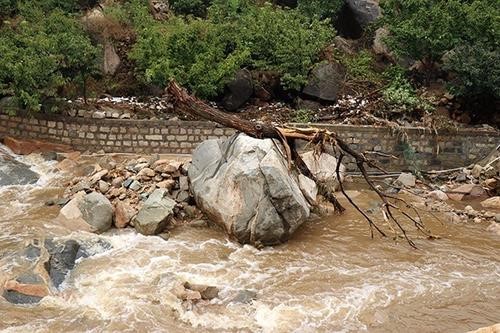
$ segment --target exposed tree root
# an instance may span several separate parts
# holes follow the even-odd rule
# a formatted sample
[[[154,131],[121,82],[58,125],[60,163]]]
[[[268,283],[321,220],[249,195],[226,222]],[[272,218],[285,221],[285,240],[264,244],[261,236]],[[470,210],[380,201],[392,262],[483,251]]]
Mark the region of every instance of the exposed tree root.
[[[342,213],[345,209],[336,198],[331,188],[316,179],[298,153],[295,144],[295,140],[303,140],[308,142],[313,148],[317,156],[327,151],[332,151],[338,160],[336,172],[342,194],[346,197],[348,201],[368,222],[372,238],[375,230],[382,236],[386,238],[386,234],[368,214],[363,211],[347,194],[342,183],[339,170],[341,162],[346,155],[350,156],[355,159],[357,167],[368,185],[380,198],[383,218],[395,235],[395,239],[404,238],[411,247],[416,248],[415,244],[408,235],[407,231],[400,220],[393,214],[397,213],[412,224],[419,231],[430,237],[430,233],[426,228],[415,207],[403,199],[383,193],[374,184],[367,171],[367,167],[378,170],[385,174],[386,172],[364,154],[358,152],[353,149],[334,132],[317,128],[300,128],[284,126],[275,126],[268,124],[251,122],[225,113],[211,107],[202,101],[188,94],[186,90],[180,87],[177,83],[172,81],[166,90],[171,101],[179,111],[203,118],[237,130],[255,138],[263,139],[267,138],[279,140],[283,145],[289,167],[295,167],[300,173],[316,182],[320,193],[334,206],[337,213]],[[402,207],[411,210],[416,216],[409,215]]]

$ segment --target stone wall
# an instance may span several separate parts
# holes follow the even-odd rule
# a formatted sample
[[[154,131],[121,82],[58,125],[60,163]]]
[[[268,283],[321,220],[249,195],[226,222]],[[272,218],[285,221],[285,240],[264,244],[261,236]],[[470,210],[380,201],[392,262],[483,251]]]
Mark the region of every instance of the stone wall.
[[[206,139],[227,138],[235,132],[233,129],[225,128],[213,123],[204,121],[188,121],[95,119],[38,114],[34,117],[24,116],[16,117],[0,114],[0,138],[7,136],[30,138],[71,145],[77,150],[96,152],[100,151],[111,152],[148,154],[152,153],[173,154],[190,154],[199,143]],[[327,125],[313,125],[334,131],[355,149],[362,152],[366,151],[374,153],[381,152],[395,155],[398,159],[376,156],[382,166],[389,170],[397,170],[416,167],[423,170],[449,168],[468,165],[484,157],[500,143],[500,132],[486,129],[462,129],[439,133],[421,128],[407,128],[397,133],[388,128],[365,126]],[[353,160],[346,160],[349,169],[354,170]]]

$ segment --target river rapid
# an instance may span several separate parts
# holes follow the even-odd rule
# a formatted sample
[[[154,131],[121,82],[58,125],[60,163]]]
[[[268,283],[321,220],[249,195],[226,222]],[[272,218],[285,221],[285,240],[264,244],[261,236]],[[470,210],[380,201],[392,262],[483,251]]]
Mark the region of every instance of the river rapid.
[[[16,256],[31,240],[55,237],[84,240],[100,238],[110,243],[112,248],[89,258],[81,259],[64,283],[61,291],[44,298],[39,305],[26,306],[12,305],[0,296],[0,332],[403,332],[463,332],[500,322],[500,237],[486,230],[487,224],[454,224],[429,220],[431,228],[442,239],[431,241],[413,235],[419,249],[414,251],[403,240],[398,243],[385,239],[370,239],[366,222],[343,200],[348,210],[345,214],[306,223],[287,244],[261,250],[231,242],[220,230],[183,226],[174,228],[168,241],[154,236],[147,237],[135,233],[133,229],[115,230],[99,235],[69,230],[54,223],[59,207],[45,205],[46,200],[63,195],[63,182],[72,176],[54,171],[55,162],[46,162],[37,154],[19,159],[41,175],[41,179],[34,185],[0,187],[0,284],[29,268]],[[170,292],[173,286],[184,281],[220,287],[219,298],[187,307]],[[256,300],[247,304],[230,301],[243,289],[257,292]],[[356,199],[364,208],[373,205],[374,197],[369,191],[360,190]],[[72,174],[84,171],[77,168]]]

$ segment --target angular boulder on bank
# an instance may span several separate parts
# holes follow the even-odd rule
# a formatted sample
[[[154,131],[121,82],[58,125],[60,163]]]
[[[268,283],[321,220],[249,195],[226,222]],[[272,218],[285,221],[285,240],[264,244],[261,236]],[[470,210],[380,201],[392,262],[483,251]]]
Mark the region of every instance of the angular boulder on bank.
[[[264,140],[256,139],[240,134],[232,137],[225,141],[217,140],[209,140],[202,143],[193,154],[193,160],[188,172],[191,183],[191,190],[198,206],[211,220],[224,228],[228,234],[236,238],[239,242],[260,245],[274,245],[286,241],[293,233],[310,215],[310,205],[300,189],[297,177],[289,171],[282,154],[271,139]]]
[[[86,195],[82,192],[78,192],[71,201],[62,208],[58,217],[57,220],[62,223],[66,223],[68,227],[75,228],[91,232],[104,232],[111,228],[113,221],[113,207],[109,200],[102,194],[95,192],[90,193]]]
[[[166,226],[170,217],[174,214],[173,210],[176,204],[177,203],[166,195],[168,195],[168,191],[164,189],[156,189],[145,202],[143,206],[139,211],[133,222],[135,229],[139,232],[145,235],[154,235],[160,233]]]

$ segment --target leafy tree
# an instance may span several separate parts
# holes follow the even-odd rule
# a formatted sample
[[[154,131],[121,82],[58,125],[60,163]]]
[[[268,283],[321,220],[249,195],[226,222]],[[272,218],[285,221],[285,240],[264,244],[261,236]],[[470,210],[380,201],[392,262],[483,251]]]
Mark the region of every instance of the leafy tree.
[[[57,96],[60,89],[68,82],[79,80],[84,83],[87,76],[96,69],[96,58],[98,52],[84,32],[78,21],[59,10],[55,10],[46,14],[39,8],[32,6],[22,9],[30,15],[16,25],[4,26],[0,32],[0,95],[13,95],[23,107],[33,110],[39,110],[44,99]]]
[[[207,10],[210,5],[212,1],[210,0],[170,0],[169,2],[171,7],[176,14],[187,15],[193,15],[199,17],[205,17],[207,13]]]

